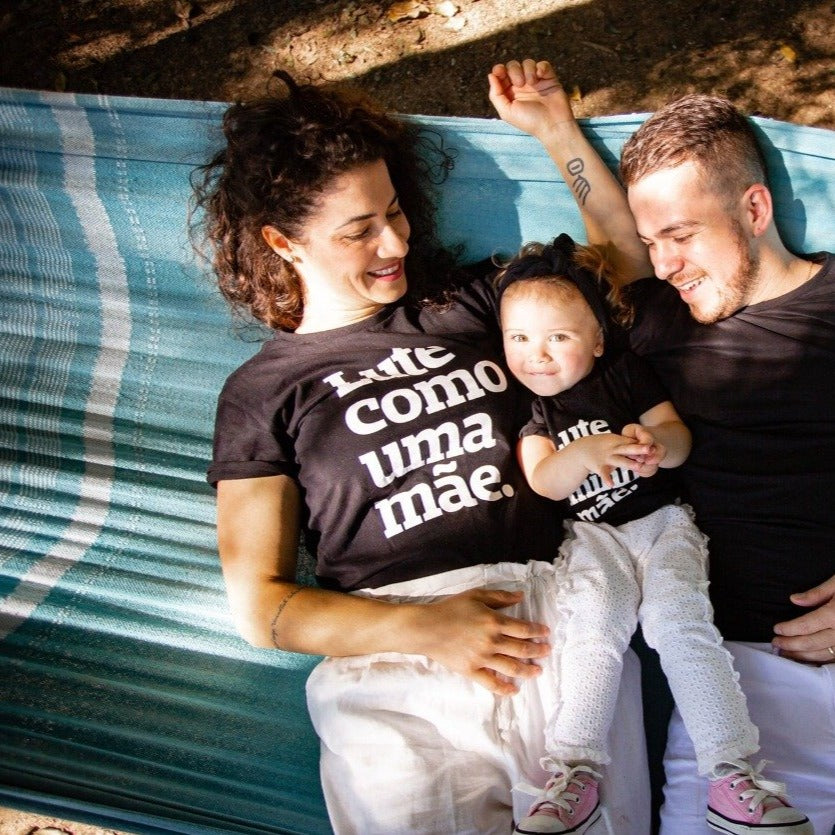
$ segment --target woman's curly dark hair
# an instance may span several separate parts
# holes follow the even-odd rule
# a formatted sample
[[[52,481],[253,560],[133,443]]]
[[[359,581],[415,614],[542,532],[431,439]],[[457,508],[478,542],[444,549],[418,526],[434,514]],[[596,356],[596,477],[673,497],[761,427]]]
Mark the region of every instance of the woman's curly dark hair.
[[[272,225],[291,238],[298,237],[322,195],[336,177],[357,166],[384,160],[402,208],[411,226],[410,247],[406,262],[409,279],[408,302],[441,305],[448,303],[458,275],[454,253],[440,245],[436,236],[434,190],[452,166],[452,154],[410,122],[391,117],[355,93],[327,91],[312,85],[298,85],[289,74],[279,70],[274,74],[286,84],[287,94],[231,105],[224,115],[222,125],[226,146],[192,174],[193,211],[198,220],[192,227],[192,233],[202,233],[203,245],[208,245],[210,259],[222,295],[236,312],[248,314],[273,329],[295,331],[302,318],[304,302],[302,285],[294,269],[268,247],[261,235],[262,226]]]

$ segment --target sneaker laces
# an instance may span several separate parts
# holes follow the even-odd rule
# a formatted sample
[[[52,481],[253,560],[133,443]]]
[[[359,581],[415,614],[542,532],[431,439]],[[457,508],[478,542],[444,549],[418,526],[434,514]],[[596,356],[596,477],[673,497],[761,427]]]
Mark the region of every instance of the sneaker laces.
[[[761,772],[769,761],[761,760],[755,768],[749,763],[743,760],[735,760],[722,765],[714,773],[720,778],[734,775],[730,785],[735,789],[741,783],[750,783],[750,787],[743,790],[740,794],[740,800],[749,800],[749,812],[753,813],[759,807],[771,799],[776,799],[782,804],[786,802],[786,787],[784,783],[764,778]]]
[[[574,814],[572,804],[578,803],[581,798],[577,793],[569,790],[572,785],[578,786],[580,791],[585,791],[587,784],[577,778],[578,773],[583,772],[598,780],[602,780],[602,775],[587,766],[577,765],[565,772],[555,774],[546,784],[541,798],[532,808],[530,814],[550,814],[554,816],[558,816],[558,809],[562,809],[570,814]]]

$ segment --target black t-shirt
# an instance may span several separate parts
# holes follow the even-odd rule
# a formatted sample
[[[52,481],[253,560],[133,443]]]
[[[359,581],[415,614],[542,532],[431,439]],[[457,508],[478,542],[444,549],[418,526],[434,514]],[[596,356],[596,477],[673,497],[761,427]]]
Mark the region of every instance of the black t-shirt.
[[[314,334],[278,333],[227,380],[219,400],[209,481],[287,474],[297,481],[304,497],[307,546],[315,556],[320,584],[345,590],[383,585],[474,564],[554,557],[561,533],[546,502],[530,492],[515,460],[514,444],[530,400],[503,366],[494,297],[485,282],[478,281],[462,291],[451,309],[412,311],[397,304],[358,324]]]
[[[537,398],[532,407],[532,418],[522,430],[521,435],[540,435],[550,437],[558,450],[581,437],[604,433],[620,433],[625,425],[639,422],[639,417],[655,406],[670,399],[657,377],[647,363],[629,351],[621,352],[610,358],[608,350],[606,355],[597,361],[591,373],[570,389],[555,396]],[[619,468],[612,475],[614,486],[609,488],[598,475],[592,473],[563,504],[566,516],[590,522],[604,522],[617,525],[642,517],[675,500],[678,494],[674,479],[670,470],[660,469],[653,477],[641,478],[630,470]]]
[[[635,286],[638,319],[630,335],[633,349],[650,361],[671,394],[672,400],[694,435],[693,451],[682,469],[687,499],[693,504],[699,525],[709,535],[711,591],[718,627],[728,639],[770,641],[774,624],[806,612],[788,601],[789,594],[807,589],[835,575],[835,519],[831,492],[835,487],[835,258],[828,256],[818,274],[794,291],[775,299],[747,307],[712,326],[696,323],[674,289],[658,279],[646,279]]]

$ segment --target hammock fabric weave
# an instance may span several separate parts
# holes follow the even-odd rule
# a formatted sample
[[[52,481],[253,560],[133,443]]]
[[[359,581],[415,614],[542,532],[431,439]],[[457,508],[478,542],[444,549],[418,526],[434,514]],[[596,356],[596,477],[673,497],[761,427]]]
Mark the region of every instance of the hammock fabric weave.
[[[223,104],[40,93],[0,88],[0,803],[141,833],[329,833],[318,777],[318,744],[306,714],[303,682],[317,658],[253,649],[237,636],[229,616],[215,547],[213,494],[205,481],[216,396],[226,375],[257,349],[257,342],[242,340],[187,239],[189,174],[217,148]],[[472,261],[563,231],[583,237],[572,195],[537,142],[494,120],[412,117],[457,152],[440,208],[442,230],[449,243],[464,241]],[[824,232],[835,212],[835,150],[832,132],[757,120],[774,167],[780,227],[793,248],[809,251],[831,245]],[[640,115],[589,120],[583,126],[612,165],[624,140],[644,118]]]

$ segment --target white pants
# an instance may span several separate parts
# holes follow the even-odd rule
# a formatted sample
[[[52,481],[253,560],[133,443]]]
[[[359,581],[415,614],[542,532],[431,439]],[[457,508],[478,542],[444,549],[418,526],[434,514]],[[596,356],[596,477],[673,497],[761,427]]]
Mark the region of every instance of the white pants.
[[[606,734],[612,721],[623,655],[639,620],[648,645],[657,650],[673,695],[696,750],[699,773],[706,774],[719,763],[748,756],[758,749],[758,730],[751,722],[731,659],[712,620],[712,609],[707,593],[705,537],[693,523],[690,508],[670,504],[642,518],[617,526],[579,521],[567,522],[569,536],[562,546],[564,582],[560,583],[558,606],[564,613],[564,645],[559,660],[557,710],[546,728],[546,748],[553,763],[584,761],[607,763]]]
[[[761,756],[770,762],[766,776],[786,783],[791,804],[805,813],[813,824],[816,835],[830,835],[835,832],[835,663],[819,667],[803,664],[772,654],[770,644],[757,644],[728,641],[727,646],[734,657],[752,717],[759,727],[761,738]],[[667,783],[662,811],[662,835],[706,835],[711,831],[706,827],[707,783],[696,774],[693,748],[679,715],[676,711],[671,721],[665,763]]]
[[[522,683],[520,692],[512,697],[497,697],[465,677],[452,673],[426,657],[393,653],[325,659],[310,675],[307,688],[309,712],[322,744],[321,777],[331,822],[337,835],[413,835],[508,835],[512,826],[511,788],[520,780],[542,786],[549,775],[541,768],[545,721],[555,711],[558,688],[553,661],[562,649],[555,644],[550,658],[543,661],[543,674]],[[613,834],[642,835],[649,832],[649,790],[637,659],[630,650],[624,660],[624,673],[608,743],[613,763],[606,771],[603,798]],[[558,572],[549,562],[476,566],[364,593],[389,599],[428,600],[478,587],[525,590],[524,601],[503,611],[513,616],[547,624],[558,634],[562,612],[556,607]]]

